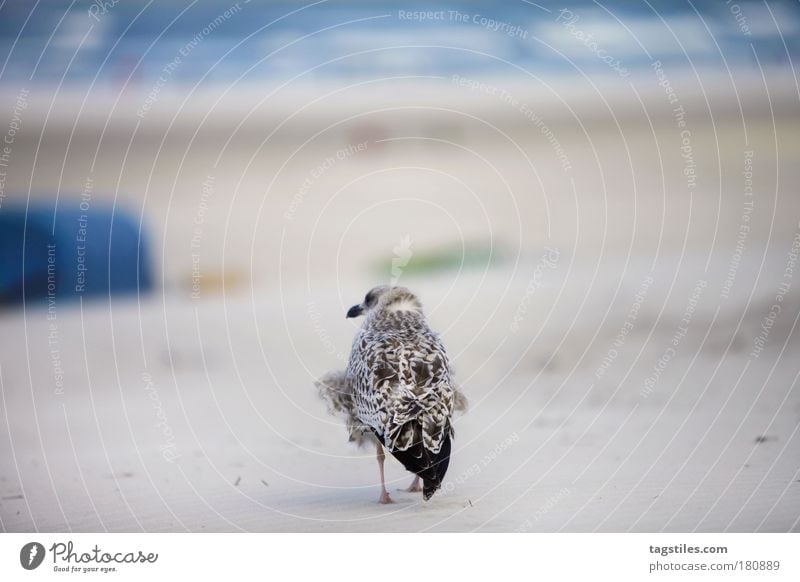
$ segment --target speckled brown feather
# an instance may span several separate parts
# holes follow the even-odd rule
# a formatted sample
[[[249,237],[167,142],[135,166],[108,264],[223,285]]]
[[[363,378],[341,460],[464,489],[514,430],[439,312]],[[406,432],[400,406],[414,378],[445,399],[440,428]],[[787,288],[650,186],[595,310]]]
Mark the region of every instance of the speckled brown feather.
[[[438,453],[445,437],[451,430],[451,420],[457,400],[461,403],[466,402],[462,394],[457,395],[451,379],[451,370],[445,349],[439,337],[428,326],[416,297],[405,288],[392,288],[381,296],[379,304],[368,313],[362,326],[354,340],[345,380],[352,383],[352,399],[355,416],[358,422],[371,428],[389,451],[405,451],[421,438],[423,447],[432,453]]]

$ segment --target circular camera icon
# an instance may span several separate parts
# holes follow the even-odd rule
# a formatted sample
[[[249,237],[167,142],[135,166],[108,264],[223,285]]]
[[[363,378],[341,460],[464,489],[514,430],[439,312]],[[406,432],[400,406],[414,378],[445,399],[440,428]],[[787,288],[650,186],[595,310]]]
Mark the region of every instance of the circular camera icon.
[[[44,559],[46,551],[43,545],[37,542],[29,542],[23,546],[20,552],[20,562],[23,568],[27,570],[33,570],[40,566]]]

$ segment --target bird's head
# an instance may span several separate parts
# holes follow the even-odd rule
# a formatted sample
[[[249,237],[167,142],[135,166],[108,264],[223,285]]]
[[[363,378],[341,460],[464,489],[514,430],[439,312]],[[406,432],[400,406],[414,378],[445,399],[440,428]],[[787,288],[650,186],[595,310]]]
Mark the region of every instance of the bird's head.
[[[348,311],[346,317],[353,318],[381,310],[392,312],[397,311],[416,311],[421,312],[422,306],[417,297],[409,290],[404,287],[383,285],[372,288],[366,295],[363,302],[352,307]]]

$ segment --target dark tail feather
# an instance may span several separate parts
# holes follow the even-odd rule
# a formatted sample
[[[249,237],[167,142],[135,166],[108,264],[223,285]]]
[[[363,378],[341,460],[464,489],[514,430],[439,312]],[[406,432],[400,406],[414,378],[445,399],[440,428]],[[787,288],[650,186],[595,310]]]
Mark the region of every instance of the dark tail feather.
[[[392,451],[393,456],[400,461],[407,470],[419,476],[423,481],[423,496],[426,501],[441,487],[449,464],[451,448],[449,430],[445,435],[441,448],[438,453],[433,453],[424,448],[420,440],[415,439],[414,445],[403,451]]]

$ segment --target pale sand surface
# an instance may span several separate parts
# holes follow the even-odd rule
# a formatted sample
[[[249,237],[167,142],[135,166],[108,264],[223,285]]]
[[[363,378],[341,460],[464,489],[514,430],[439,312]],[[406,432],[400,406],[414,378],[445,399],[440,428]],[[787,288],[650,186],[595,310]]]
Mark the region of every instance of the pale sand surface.
[[[324,123],[259,149],[263,131],[251,127],[232,138],[217,128],[186,148],[195,126],[183,125],[166,139],[144,124],[138,133],[110,130],[91,172],[99,132],[79,130],[67,150],[68,128],[17,143],[6,192],[78,196],[88,175],[94,176],[94,202],[113,199],[144,215],[164,291],[140,300],[58,304],[56,345],[65,376],[64,394],[56,394],[46,308],[0,312],[0,524],[5,531],[473,531],[784,531],[800,529],[800,405],[797,318],[800,311],[800,272],[786,279],[787,255],[798,232],[800,123],[795,116],[761,109],[747,118],[747,143],[737,114],[698,118],[690,127],[701,188],[688,194],[676,128],[669,117],[653,120],[631,113],[619,123],[597,118],[581,127],[554,121],[573,167],[564,173],[547,141],[521,122],[497,122],[512,140],[468,120],[456,127],[437,114],[409,123],[385,113],[378,122],[344,123],[300,148]],[[328,415],[313,391],[312,378],[343,365],[354,329],[343,313],[373,284],[384,281],[373,265],[390,263],[394,248],[409,235],[413,254],[489,239],[499,261],[490,268],[474,265],[433,275],[401,274],[400,282],[419,292],[434,327],[441,331],[472,408],[456,424],[455,449],[446,488],[425,506],[417,496],[397,491],[395,505],[379,506],[375,457],[348,444],[343,426]],[[728,298],[722,295],[742,219],[744,151],[753,149],[754,214]],[[641,392],[676,335],[698,281],[707,282],[678,345],[649,391]],[[362,140],[369,145],[323,172],[285,217],[303,182],[327,156]],[[191,236],[202,212],[201,268],[206,282],[199,300],[191,300]],[[750,355],[783,281],[792,283],[758,357]],[[410,480],[397,462],[387,464],[392,489]],[[628,315],[647,277],[653,278],[634,321]],[[201,212],[202,184],[211,174],[215,186]],[[558,261],[539,269],[546,247],[557,249]],[[613,342],[628,320],[633,327],[620,346]],[[603,374],[596,372],[612,348],[617,350]],[[224,295],[217,288],[220,277],[230,282]]]

